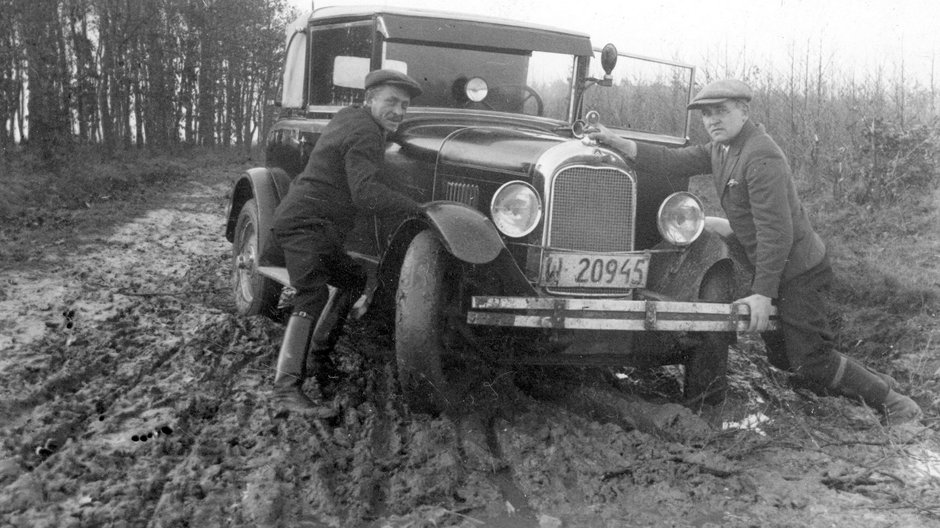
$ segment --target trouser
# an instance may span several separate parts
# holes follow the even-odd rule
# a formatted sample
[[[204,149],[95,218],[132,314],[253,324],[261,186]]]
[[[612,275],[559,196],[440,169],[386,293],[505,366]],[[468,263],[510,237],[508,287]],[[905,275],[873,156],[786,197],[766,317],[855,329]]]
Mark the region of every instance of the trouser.
[[[777,303],[780,330],[761,333],[766,346],[770,363],[778,368],[792,372],[800,382],[821,392],[832,385],[843,364],[843,356],[835,350],[835,335],[831,329],[828,318],[827,295],[834,276],[827,255],[820,264],[797,276],[781,283]]]
[[[277,246],[282,250],[292,286],[296,291],[293,301],[293,314],[302,313],[316,321],[322,314],[329,323],[330,346],[335,343],[336,336],[341,329],[349,309],[362,292],[366,284],[366,275],[361,266],[346,253],[343,247],[345,235],[329,221],[318,219],[295,219],[285,215],[276,219],[273,229]],[[339,289],[325,314],[330,296],[327,284]]]

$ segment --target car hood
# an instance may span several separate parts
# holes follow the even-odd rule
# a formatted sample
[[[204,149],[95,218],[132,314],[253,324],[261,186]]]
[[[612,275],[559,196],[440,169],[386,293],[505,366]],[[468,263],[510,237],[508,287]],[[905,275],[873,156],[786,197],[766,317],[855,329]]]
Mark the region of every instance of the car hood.
[[[452,119],[445,120],[418,119],[408,121],[402,125],[394,139],[408,155],[424,159],[437,164],[439,169],[445,166],[462,166],[523,175],[528,174],[535,161],[548,149],[570,138],[554,133],[552,129],[563,132],[567,130],[564,124],[556,121],[541,120],[537,122],[512,122],[478,119],[456,122]]]

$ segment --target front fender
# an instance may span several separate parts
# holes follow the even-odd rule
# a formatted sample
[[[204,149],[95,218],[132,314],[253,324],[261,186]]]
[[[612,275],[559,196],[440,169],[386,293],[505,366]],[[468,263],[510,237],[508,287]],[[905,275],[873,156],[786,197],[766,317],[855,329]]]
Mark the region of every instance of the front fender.
[[[423,230],[430,229],[435,231],[449,253],[459,260],[472,265],[481,265],[505,260],[496,258],[503,254],[511,260],[495,227],[487,217],[475,209],[459,202],[435,201],[427,204],[421,215],[410,219],[399,226],[391,237],[378,269],[377,296],[389,303],[397,284],[397,278],[407,249],[412,239]]]
[[[727,262],[732,266],[734,281],[734,298],[741,298],[749,291],[753,273],[743,247],[734,236],[726,220],[721,218],[709,217],[706,221],[706,227],[699,239],[683,250],[664,242],[657,245],[653,250],[676,249],[668,252],[654,252],[650,264],[647,291],[679,301],[692,301],[697,299],[702,281],[709,270],[720,263]]]
[[[230,242],[234,240],[234,233],[238,217],[242,207],[249,199],[255,199],[259,215],[259,232],[264,238],[271,227],[270,223],[275,209],[289,188],[290,178],[283,169],[259,167],[247,170],[238,180],[233,191],[228,213],[225,235]]]
[[[435,201],[426,205],[423,215],[427,221],[438,233],[446,249],[457,259],[470,264],[486,264],[493,261],[505,247],[497,230],[490,219],[479,211],[459,202]]]

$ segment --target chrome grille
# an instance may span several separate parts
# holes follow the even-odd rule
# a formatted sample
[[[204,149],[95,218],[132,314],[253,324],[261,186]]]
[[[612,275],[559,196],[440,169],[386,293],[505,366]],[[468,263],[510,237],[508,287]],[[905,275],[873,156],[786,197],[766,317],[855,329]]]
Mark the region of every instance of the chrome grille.
[[[457,182],[446,182],[444,192],[444,199],[463,203],[478,209],[478,204],[480,196],[480,190],[478,186],[473,184]]]
[[[629,174],[609,167],[574,166],[564,169],[557,174],[553,182],[550,214],[551,218],[548,240],[549,247],[576,251],[607,252],[633,251],[634,246],[635,192],[635,178]],[[568,295],[606,296],[627,294],[631,290],[624,288],[605,289],[555,287],[546,289],[550,293]]]
[[[601,252],[632,251],[634,246],[635,181],[631,175],[612,168],[599,168],[583,166],[565,168],[555,176],[552,189],[551,219],[548,243],[551,248]]]

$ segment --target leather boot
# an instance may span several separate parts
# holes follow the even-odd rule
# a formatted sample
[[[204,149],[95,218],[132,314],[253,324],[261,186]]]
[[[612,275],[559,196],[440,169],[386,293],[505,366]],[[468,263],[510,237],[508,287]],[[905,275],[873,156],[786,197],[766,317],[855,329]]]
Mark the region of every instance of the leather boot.
[[[895,426],[916,421],[922,417],[923,413],[919,405],[910,398],[895,391],[891,390],[886,398],[885,405],[885,425]]]
[[[333,351],[338,340],[342,333],[346,318],[352,307],[354,301],[353,297],[358,295],[358,291],[344,290],[331,287],[329,297],[314,328],[312,339],[312,346],[314,357],[315,370],[314,374],[321,389],[325,390],[330,387],[340,378],[341,374],[332,356]]]
[[[313,349],[320,352],[327,351],[332,351],[342,333],[346,319],[356,299],[360,294],[359,290],[340,289],[331,287],[328,300],[321,313],[313,332]]]
[[[893,378],[875,372],[842,355],[839,367],[829,387],[831,391],[850,398],[862,399],[868,406],[876,410],[884,416],[884,422],[888,425],[897,425],[918,419],[922,414],[918,405],[911,399],[893,390],[892,385]]]
[[[303,393],[302,386],[306,376],[306,367],[307,351],[310,345],[313,326],[313,319],[305,313],[299,312],[292,315],[289,319],[278,357],[274,385],[274,403],[282,409],[323,418],[328,418],[336,415],[335,411],[328,407],[315,403]]]

